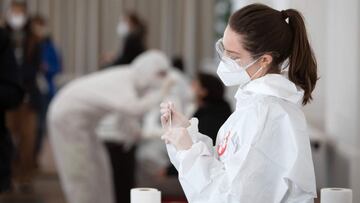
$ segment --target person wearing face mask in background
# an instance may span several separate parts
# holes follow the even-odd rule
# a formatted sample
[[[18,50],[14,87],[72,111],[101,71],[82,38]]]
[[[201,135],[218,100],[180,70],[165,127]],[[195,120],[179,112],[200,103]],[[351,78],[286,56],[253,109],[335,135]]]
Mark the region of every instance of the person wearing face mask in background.
[[[0,193],[11,191],[12,164],[12,160],[14,153],[13,141],[10,134],[5,122],[5,112],[10,109],[14,108],[22,102],[23,96],[23,91],[20,84],[20,73],[17,65],[12,47],[10,41],[9,37],[6,32],[4,28],[0,26]]]
[[[133,185],[134,159],[133,147],[140,135],[138,119],[150,109],[159,104],[161,100],[170,90],[172,83],[167,77],[167,71],[170,67],[170,62],[163,52],[155,50],[150,50],[138,56],[131,64],[122,67],[108,69],[91,74],[72,81],[59,91],[51,103],[48,114],[48,121],[50,140],[54,150],[54,154],[63,188],[68,202],[73,203],[99,203],[130,202],[130,190]],[[114,133],[108,132],[105,139],[109,142],[104,147],[100,137],[96,133],[96,129],[102,119],[110,114],[118,115],[118,128]],[[154,91],[153,86],[159,87]],[[111,179],[111,174],[115,175]]]
[[[46,114],[48,105],[56,92],[56,88],[54,80],[56,76],[61,70],[61,66],[60,55],[53,42],[48,31],[46,19],[40,15],[35,15],[30,19],[30,23],[31,31],[37,40],[40,44],[41,58],[41,63],[39,68],[39,72],[37,75],[37,79],[41,95],[42,104],[39,112],[38,121],[38,130],[35,145],[35,162],[37,166],[38,158],[39,154],[42,147],[43,139],[46,129]]]
[[[29,31],[28,21],[27,6],[25,2],[21,1],[12,1],[8,7],[8,9],[5,14],[5,27],[9,34],[14,48],[16,59],[19,64],[23,63],[25,59],[26,45],[26,41],[28,40],[30,29]]]
[[[216,145],[212,146],[212,140],[198,131],[198,120],[193,119],[189,121],[169,103],[161,103],[162,123],[167,132],[161,137],[166,141],[169,157],[179,173],[179,179],[189,202],[194,203],[216,203],[220,202],[235,203],[277,203],[281,202],[292,203],[312,203],[317,195],[315,177],[309,138],[305,117],[301,109],[301,105],[307,105],[312,99],[312,93],[317,81],[317,67],[315,58],[309,43],[303,18],[297,10],[291,9],[279,11],[262,4],[251,4],[235,12],[230,18],[222,39],[216,43],[216,48],[221,60],[217,71],[218,75],[225,85],[239,87],[235,97],[237,101],[235,110],[218,131]],[[287,66],[287,72],[281,69]]]
[[[27,192],[31,189],[35,166],[34,157],[34,148],[37,131],[38,116],[43,104],[41,98],[39,87],[37,81],[37,76],[40,72],[41,56],[41,41],[36,35],[30,24],[27,16],[26,3],[21,1],[12,1],[6,14],[6,28],[11,38],[12,47],[14,47],[16,60],[19,66],[21,75],[21,85],[25,91],[24,102],[17,108],[7,113],[7,124],[10,132],[14,138],[17,153],[14,162],[14,185],[16,190],[20,190],[22,192]]]
[[[145,24],[141,18],[134,12],[128,12],[122,17],[121,17],[116,29],[118,35],[122,41],[122,45],[117,56],[116,56],[114,60],[112,56],[105,57],[106,59],[104,61],[106,67],[112,67],[118,65],[131,63],[136,57],[146,50],[146,39],[147,29]]]

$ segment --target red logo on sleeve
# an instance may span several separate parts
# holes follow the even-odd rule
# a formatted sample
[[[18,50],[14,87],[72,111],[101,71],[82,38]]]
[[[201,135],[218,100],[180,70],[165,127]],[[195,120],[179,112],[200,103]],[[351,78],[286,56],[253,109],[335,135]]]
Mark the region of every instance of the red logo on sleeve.
[[[231,132],[229,131],[226,135],[225,137],[217,147],[217,152],[219,156],[222,156],[225,152],[226,151],[228,142]]]

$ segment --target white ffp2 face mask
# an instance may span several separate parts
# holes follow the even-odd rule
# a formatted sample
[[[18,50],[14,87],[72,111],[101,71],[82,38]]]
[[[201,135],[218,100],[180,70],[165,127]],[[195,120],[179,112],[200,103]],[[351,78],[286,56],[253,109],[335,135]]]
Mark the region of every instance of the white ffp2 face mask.
[[[19,30],[23,28],[26,22],[26,17],[24,15],[16,14],[9,14],[7,17],[8,24],[9,24],[11,28],[15,30]]]
[[[123,37],[127,35],[128,34],[130,29],[129,28],[128,24],[126,22],[122,21],[120,21],[117,26],[117,29],[116,30],[119,37]]]
[[[226,61],[227,62],[221,61],[218,67],[217,72],[218,75],[222,81],[226,86],[233,86],[238,85],[243,86],[245,85],[252,80],[252,77],[247,73],[246,69],[256,63],[259,59],[254,60],[254,61],[247,65],[243,67],[237,64],[234,60],[228,59],[222,59]],[[260,68],[254,75],[253,77],[258,74],[261,70],[263,68]]]

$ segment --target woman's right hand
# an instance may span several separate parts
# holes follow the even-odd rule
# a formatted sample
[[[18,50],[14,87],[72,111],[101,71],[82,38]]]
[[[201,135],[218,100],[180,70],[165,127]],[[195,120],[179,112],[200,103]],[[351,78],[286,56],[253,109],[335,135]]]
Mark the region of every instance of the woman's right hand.
[[[179,112],[174,108],[174,104],[171,102],[164,102],[160,104],[161,122],[164,129],[174,128],[178,128],[183,127],[181,128],[186,128],[191,125],[190,124],[189,121],[183,114]],[[170,119],[171,117],[171,121],[170,123]],[[171,127],[170,125],[171,123]]]

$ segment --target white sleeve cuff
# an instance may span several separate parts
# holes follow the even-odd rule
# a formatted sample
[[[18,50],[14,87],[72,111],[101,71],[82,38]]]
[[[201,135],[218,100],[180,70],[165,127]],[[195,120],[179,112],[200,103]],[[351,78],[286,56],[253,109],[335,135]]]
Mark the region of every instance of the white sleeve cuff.
[[[211,182],[211,178],[210,172],[208,167],[211,165],[212,156],[206,146],[203,142],[199,142],[193,144],[191,148],[187,150],[182,150],[178,151],[176,155],[179,162],[179,168],[178,170],[179,174],[179,178],[181,181],[185,181],[193,185],[194,188],[199,192],[207,185]]]
[[[190,149],[184,150],[180,150],[176,152],[176,156],[179,161],[179,163],[183,163],[182,162],[190,157],[192,157],[192,159],[196,159],[199,156],[212,156],[212,154],[208,149],[204,143],[200,142],[193,144]]]
[[[190,126],[187,129],[188,132],[192,139],[193,143],[195,143],[199,141],[197,138],[197,136],[199,132],[198,128],[198,124],[199,122],[197,118],[192,118],[188,121],[190,122]]]

